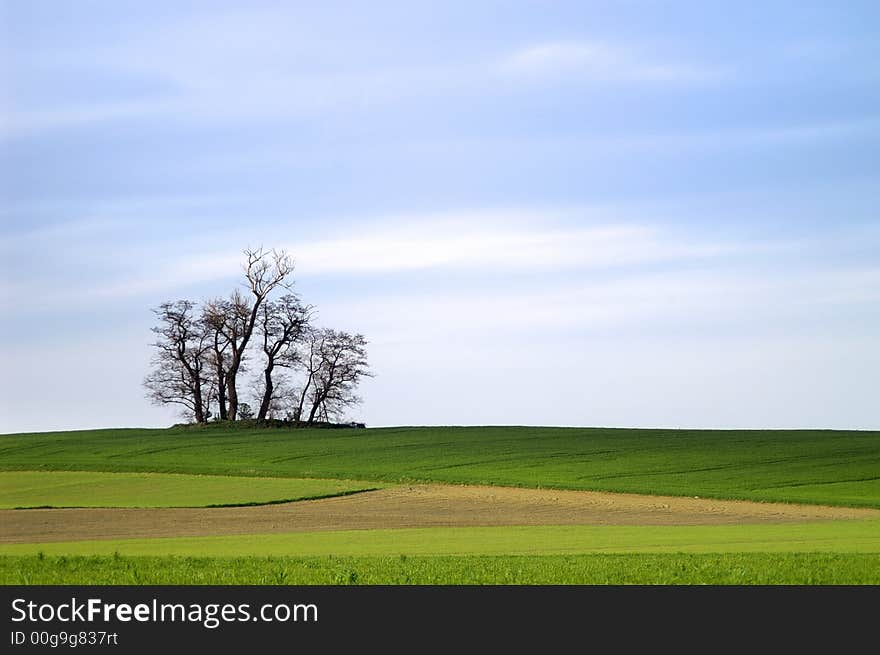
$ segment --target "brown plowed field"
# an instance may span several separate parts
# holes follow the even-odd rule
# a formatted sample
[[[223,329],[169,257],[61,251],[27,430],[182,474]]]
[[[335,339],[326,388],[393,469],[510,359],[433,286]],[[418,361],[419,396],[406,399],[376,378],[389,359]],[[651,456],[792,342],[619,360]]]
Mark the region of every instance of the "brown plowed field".
[[[251,507],[209,508],[0,510],[0,543],[24,543],[104,539],[247,534],[362,529],[456,526],[567,525],[705,525],[797,522],[880,517],[880,510],[596,492],[545,490],[476,486],[412,485],[319,500]]]

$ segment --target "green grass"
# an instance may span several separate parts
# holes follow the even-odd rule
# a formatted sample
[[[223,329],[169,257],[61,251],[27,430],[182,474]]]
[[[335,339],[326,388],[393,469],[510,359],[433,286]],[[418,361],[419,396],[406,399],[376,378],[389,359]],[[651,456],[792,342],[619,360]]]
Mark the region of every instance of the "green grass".
[[[0,508],[53,507],[203,507],[208,506],[264,504],[346,494],[377,487],[374,483],[360,483],[351,481],[316,479],[266,478],[147,473],[48,472],[17,471],[0,473]]]
[[[191,584],[284,584],[307,585],[346,584],[520,584],[792,584],[880,584],[880,554],[777,553],[679,554],[604,554],[561,556],[325,557],[253,557],[219,558],[105,556],[101,557],[60,557],[46,556],[0,557],[0,584],[80,584],[146,585]]]
[[[394,482],[414,480],[562,488],[864,506],[880,508],[880,431],[700,431],[509,427],[429,428],[397,428],[358,430],[328,430],[236,429],[223,426],[200,430],[157,430],[135,429],[8,435],[0,436],[0,470],[78,470],[126,472],[145,471],[227,475],[352,479]]]
[[[795,524],[726,525],[718,526],[533,526],[364,530],[136,539],[118,539],[27,544],[0,544],[0,555],[33,555],[41,552],[50,555],[142,555],[227,557],[236,556],[268,556],[523,555],[567,555],[597,553],[685,553],[803,552],[880,553],[880,520],[850,520]]]
[[[467,428],[397,428],[362,430],[289,430],[215,426],[200,430],[109,430],[0,436],[0,471],[0,506],[85,505],[150,506],[240,504],[329,494],[303,484],[335,485],[330,494],[388,483],[416,481],[510,485],[880,507],[880,432],[806,431],[698,431],[499,427]],[[880,584],[880,520],[721,526],[542,526],[349,531],[0,545],[0,582],[7,584],[504,584]],[[44,478],[45,471],[74,471]]]

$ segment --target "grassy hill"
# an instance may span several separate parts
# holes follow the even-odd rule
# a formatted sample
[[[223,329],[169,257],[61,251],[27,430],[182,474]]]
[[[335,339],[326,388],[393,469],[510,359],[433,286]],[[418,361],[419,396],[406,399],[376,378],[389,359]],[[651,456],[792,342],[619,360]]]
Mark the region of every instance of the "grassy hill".
[[[214,426],[204,429],[130,429],[0,435],[0,470],[58,470],[184,473],[273,477],[312,477],[396,482],[427,481],[544,487],[880,507],[880,431],[748,431],[650,430],[520,427],[407,427],[359,430],[308,430],[248,429]]]

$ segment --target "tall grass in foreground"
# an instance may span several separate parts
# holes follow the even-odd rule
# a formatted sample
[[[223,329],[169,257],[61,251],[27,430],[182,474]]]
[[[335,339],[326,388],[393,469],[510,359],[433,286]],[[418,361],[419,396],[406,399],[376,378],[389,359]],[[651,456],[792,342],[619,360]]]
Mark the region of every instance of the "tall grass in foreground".
[[[241,558],[80,556],[0,556],[0,583],[5,585],[82,584],[115,585],[217,584],[298,585],[340,585],[361,584],[420,585],[649,584],[678,585],[717,584],[745,585],[760,584],[799,585],[880,584],[880,554],[771,553],[677,554],[606,554],[563,556],[313,557],[245,557]]]

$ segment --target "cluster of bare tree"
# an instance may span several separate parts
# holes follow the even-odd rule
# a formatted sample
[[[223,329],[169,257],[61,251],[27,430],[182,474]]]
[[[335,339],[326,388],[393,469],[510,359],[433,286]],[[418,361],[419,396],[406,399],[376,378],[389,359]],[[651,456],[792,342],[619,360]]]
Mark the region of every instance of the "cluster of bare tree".
[[[349,407],[361,401],[355,392],[361,379],[372,375],[368,368],[365,337],[312,325],[315,307],[303,303],[292,290],[293,263],[285,251],[261,250],[245,250],[244,272],[246,292],[236,289],[226,298],[217,298],[198,304],[188,300],[164,302],[155,311],[159,324],[152,329],[157,336],[152,368],[144,381],[148,396],[154,403],[182,405],[189,419],[201,423],[213,418],[231,421],[255,417],[251,406],[240,398],[239,375],[256,364],[261,368],[251,385],[258,419],[278,418],[310,424],[339,419]]]

